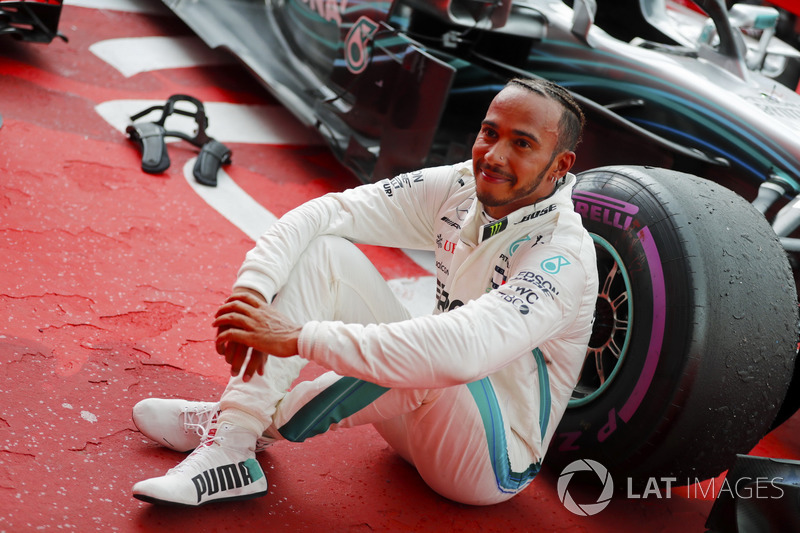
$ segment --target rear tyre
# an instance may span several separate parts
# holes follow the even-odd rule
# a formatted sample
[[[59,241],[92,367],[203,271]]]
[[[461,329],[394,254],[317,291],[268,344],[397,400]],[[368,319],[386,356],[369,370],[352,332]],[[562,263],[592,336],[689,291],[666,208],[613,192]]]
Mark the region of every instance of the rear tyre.
[[[674,171],[645,167],[606,167],[581,173],[572,198],[596,244],[600,285],[593,334],[582,375],[565,415],[550,446],[548,461],[557,467],[579,458],[596,459],[618,477],[631,477],[635,486],[652,478],[676,477],[675,486],[714,477],[732,465],[737,453],[747,453],[767,433],[784,397],[793,371],[797,339],[797,298],[791,270],[785,253],[765,218],[740,196],[715,183]]]

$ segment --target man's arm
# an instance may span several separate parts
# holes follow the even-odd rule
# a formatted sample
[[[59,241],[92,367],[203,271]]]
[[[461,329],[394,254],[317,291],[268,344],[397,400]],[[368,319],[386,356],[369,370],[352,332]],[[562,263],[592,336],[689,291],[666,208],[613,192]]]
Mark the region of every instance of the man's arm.
[[[530,270],[526,267],[509,276],[508,283],[448,312],[387,324],[344,324],[340,322],[311,321],[304,325],[299,341],[299,355],[337,373],[358,378],[386,387],[413,387],[436,388],[471,382],[491,374],[520,357],[530,355],[532,349],[555,343],[568,345],[575,336],[582,336],[590,331],[596,295],[596,274],[592,275],[587,269],[592,267],[593,253],[581,259],[567,250],[539,247],[529,260]],[[567,258],[571,266],[554,277],[538,272],[534,269],[554,253]],[[577,351],[585,353],[585,345]],[[587,246],[593,245],[587,236]]]
[[[267,354],[286,358],[298,354],[336,372],[390,387],[442,387],[473,381],[490,374],[545,342],[556,337],[581,314],[587,328],[590,323],[596,295],[596,279],[586,274],[581,259],[570,255],[571,272],[560,275],[557,281],[530,271],[522,271],[511,277],[508,284],[450,312],[395,323],[362,325],[312,321],[303,325],[293,323],[261,299],[249,294],[234,295],[219,310],[214,324],[220,331],[217,340],[218,351],[237,357],[231,367],[235,375],[240,369],[248,346],[255,350],[243,376],[246,382],[257,370],[260,374]],[[553,252],[549,251],[534,260],[537,265]],[[522,297],[527,307],[519,309]]]

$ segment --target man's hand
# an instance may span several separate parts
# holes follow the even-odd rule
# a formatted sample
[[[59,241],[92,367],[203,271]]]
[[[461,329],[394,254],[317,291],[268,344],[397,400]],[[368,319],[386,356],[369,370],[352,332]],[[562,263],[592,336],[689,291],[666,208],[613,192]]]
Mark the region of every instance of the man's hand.
[[[263,376],[263,367],[268,355],[280,357],[288,357],[298,354],[298,340],[301,327],[293,323],[267,303],[259,296],[248,290],[236,290],[218,310],[213,325],[218,328],[216,347],[218,353],[225,356],[226,361],[231,365],[231,375],[237,375],[245,361],[248,347],[253,349],[251,356],[243,375],[243,381],[249,381],[256,371]]]

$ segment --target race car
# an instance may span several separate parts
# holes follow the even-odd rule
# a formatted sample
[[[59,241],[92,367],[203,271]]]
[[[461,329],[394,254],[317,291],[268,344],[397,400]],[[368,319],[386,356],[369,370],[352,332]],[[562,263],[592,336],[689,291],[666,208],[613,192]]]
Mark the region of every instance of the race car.
[[[579,182],[572,198],[597,246],[600,281],[594,330],[582,375],[547,456],[556,465],[579,458],[597,459],[613,473],[635,480],[676,479],[675,486],[706,479],[730,467],[737,453],[747,453],[767,432],[796,412],[800,390],[794,379],[798,337],[798,314],[795,274],[800,198],[800,52],[773,37],[779,13],[763,6],[734,5],[729,11],[722,0],[673,3],[662,0],[483,0],[235,0],[163,1],[211,47],[230,50],[300,121],[320,132],[340,160],[364,181],[375,181],[417,168],[469,159],[472,141],[491,98],[512,77],[547,78],[568,88],[584,108],[589,122],[578,155]]]

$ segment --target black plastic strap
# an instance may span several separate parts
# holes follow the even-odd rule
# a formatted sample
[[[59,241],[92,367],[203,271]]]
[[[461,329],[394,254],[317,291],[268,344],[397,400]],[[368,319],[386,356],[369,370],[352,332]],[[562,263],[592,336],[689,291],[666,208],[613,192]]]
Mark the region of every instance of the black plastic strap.
[[[162,110],[161,117],[153,123],[161,126],[165,126],[165,121],[172,113],[194,118],[197,125],[197,132],[193,137],[180,132],[168,131],[166,135],[171,136],[179,137],[198,147],[202,148],[211,138],[207,135],[206,130],[208,126],[208,121],[202,102],[195,98],[187,95],[177,94],[169,97],[165,104],[153,106],[142,111],[130,117],[133,122],[156,110]],[[176,107],[177,102],[187,102],[194,106],[195,111],[187,111]]]
[[[165,141],[166,132],[163,126],[150,122],[129,125],[126,129],[129,138],[137,144],[142,153],[142,161],[141,166],[142,170],[148,173],[155,174],[163,172],[169,167],[170,163]]]
[[[166,147],[165,137],[175,137],[185,140],[201,149],[193,170],[193,175],[199,183],[210,186],[216,186],[218,169],[223,165],[231,163],[231,150],[221,143],[208,136],[206,132],[208,121],[202,102],[188,95],[177,94],[169,97],[165,104],[150,107],[130,117],[134,123],[126,128],[129,138],[138,144],[142,152],[142,169],[149,173],[161,173],[169,167],[170,162]],[[179,131],[165,130],[165,121],[172,114],[178,114],[195,118],[197,131],[194,137]],[[154,122],[135,123],[139,119],[156,110],[162,110],[161,118]],[[178,102],[189,102],[196,110],[190,111],[175,107]]]
[[[200,183],[209,186],[217,186],[217,174],[219,169],[222,165],[230,163],[231,150],[221,143],[213,139],[211,139],[203,146],[194,166],[193,173],[196,180]]]

